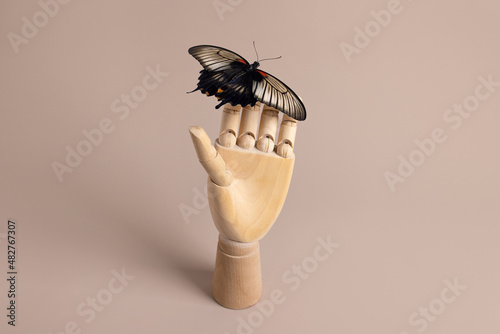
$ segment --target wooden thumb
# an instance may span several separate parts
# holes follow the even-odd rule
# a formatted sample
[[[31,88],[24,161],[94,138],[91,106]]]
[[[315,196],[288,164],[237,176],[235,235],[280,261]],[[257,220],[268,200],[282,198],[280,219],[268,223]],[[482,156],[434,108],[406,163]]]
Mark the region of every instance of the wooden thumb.
[[[215,148],[211,143],[210,139],[204,130],[204,129],[198,126],[190,126],[189,130],[193,144],[200,162],[208,174],[213,183],[221,187],[229,186],[233,180],[232,174],[226,169],[226,164]]]

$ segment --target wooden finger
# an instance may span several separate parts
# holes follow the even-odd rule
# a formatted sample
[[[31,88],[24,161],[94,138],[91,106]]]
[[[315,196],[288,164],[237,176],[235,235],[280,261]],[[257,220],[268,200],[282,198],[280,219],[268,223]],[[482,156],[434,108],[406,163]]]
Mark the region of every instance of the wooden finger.
[[[280,128],[279,136],[277,146],[277,151],[276,149],[277,154],[285,158],[289,158],[293,156],[293,151],[295,140],[297,128],[297,121],[294,119],[286,115],[283,115],[283,119]]]
[[[248,105],[243,108],[242,112],[238,138],[237,141],[237,145],[243,148],[247,149],[255,146],[256,137],[260,112],[260,104],[258,101],[255,106],[252,107]]]
[[[221,187],[229,186],[233,180],[232,174],[226,169],[226,165],[223,159],[212,145],[210,139],[202,127],[193,126],[188,128],[199,160],[202,165],[208,174],[213,183]]]
[[[241,106],[233,106],[229,103],[224,106],[221,119],[220,130],[219,139],[218,137],[219,144],[225,147],[233,147],[236,143],[236,138],[238,131],[240,118],[240,114]]]
[[[268,153],[272,152],[274,150],[277,127],[278,121],[279,111],[269,106],[264,105],[259,128],[259,135],[258,135],[256,147],[261,151]]]

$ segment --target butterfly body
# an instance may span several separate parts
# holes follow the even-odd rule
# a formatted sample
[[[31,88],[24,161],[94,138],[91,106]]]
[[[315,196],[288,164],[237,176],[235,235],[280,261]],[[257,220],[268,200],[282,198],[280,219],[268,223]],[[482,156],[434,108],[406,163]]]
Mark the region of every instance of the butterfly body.
[[[199,61],[203,68],[200,72],[198,85],[193,91],[199,90],[208,96],[215,96],[220,102],[216,108],[228,103],[232,105],[253,106],[259,101],[269,106],[273,107],[298,120],[304,120],[306,116],[305,108],[301,100],[291,89],[278,79],[266,72],[259,70],[260,63],[256,61],[251,64],[239,55],[229,50],[219,47],[207,45],[200,45],[189,48],[188,52]]]

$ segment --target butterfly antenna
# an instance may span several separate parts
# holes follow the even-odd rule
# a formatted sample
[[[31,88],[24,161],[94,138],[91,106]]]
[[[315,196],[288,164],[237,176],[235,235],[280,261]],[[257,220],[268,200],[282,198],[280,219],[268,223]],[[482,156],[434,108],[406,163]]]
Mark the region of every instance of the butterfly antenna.
[[[258,62],[259,60],[259,59],[255,44],[255,41],[253,41],[253,44],[257,59]]]
[[[272,58],[268,58],[260,60],[259,59],[255,44],[255,41],[253,41],[253,44],[257,59],[257,62],[261,62],[265,60],[271,60],[280,59],[282,56]]]
[[[282,58],[282,56],[278,56],[280,57],[268,58],[260,60],[260,62],[267,60],[273,60]]]

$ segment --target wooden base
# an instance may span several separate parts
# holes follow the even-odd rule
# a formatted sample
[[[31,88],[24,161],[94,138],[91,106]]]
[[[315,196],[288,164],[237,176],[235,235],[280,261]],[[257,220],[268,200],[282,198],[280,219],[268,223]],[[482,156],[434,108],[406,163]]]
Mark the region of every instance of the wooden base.
[[[262,293],[262,286],[260,256],[259,244],[258,241],[246,243],[236,242],[219,235],[214,276],[213,289],[213,298],[221,305],[230,309],[243,309],[254,305],[260,300]]]

